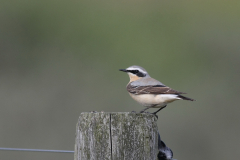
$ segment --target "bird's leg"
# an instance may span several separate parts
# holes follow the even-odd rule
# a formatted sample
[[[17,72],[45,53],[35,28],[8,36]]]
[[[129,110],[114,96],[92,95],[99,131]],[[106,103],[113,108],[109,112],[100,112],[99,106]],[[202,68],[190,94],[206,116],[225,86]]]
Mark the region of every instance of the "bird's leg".
[[[167,105],[164,106],[160,108],[160,109],[155,112],[151,113],[155,115],[159,112],[159,111],[166,107]]]
[[[153,106],[148,106],[150,107],[147,107],[144,109],[139,112],[142,113],[146,111],[148,109],[152,107]]]

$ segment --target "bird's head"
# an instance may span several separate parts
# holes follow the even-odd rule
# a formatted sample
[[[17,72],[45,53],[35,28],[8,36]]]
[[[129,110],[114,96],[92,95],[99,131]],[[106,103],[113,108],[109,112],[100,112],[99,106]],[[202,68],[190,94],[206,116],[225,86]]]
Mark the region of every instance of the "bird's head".
[[[149,77],[149,75],[145,69],[139,66],[133,65],[135,66],[131,66],[125,69],[121,69],[119,70],[127,73],[128,73],[130,80],[130,82],[135,81],[142,78],[147,77]]]

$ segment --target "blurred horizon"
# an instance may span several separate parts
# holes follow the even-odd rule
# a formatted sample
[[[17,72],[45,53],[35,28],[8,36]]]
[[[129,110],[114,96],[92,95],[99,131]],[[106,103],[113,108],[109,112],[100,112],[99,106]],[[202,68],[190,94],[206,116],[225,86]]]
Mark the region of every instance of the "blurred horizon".
[[[239,15],[240,2],[235,0],[227,2],[214,0],[210,1],[71,1],[49,1],[11,0],[1,2],[0,9],[0,95],[1,99],[0,126],[0,147],[69,150],[74,150],[75,128],[80,113],[90,111],[123,112],[139,111],[144,108],[131,99],[126,90],[126,86],[129,81],[128,76],[118,70],[134,65],[139,65],[146,69],[151,77],[176,90],[189,93],[185,96],[198,100],[194,102],[177,101],[170,104],[158,114],[158,127],[163,141],[173,150],[174,159],[195,160],[209,159],[214,160],[222,160],[240,157],[240,153],[235,151],[238,146],[240,130],[239,124],[240,118],[238,103],[240,72],[240,26]],[[0,159],[55,159],[73,159],[73,155],[8,152],[0,151]],[[154,112],[155,108],[149,111]]]

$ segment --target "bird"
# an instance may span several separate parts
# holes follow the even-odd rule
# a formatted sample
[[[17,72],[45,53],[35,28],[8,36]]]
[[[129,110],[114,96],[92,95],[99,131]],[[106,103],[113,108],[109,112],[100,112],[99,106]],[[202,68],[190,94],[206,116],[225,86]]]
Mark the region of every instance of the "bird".
[[[157,110],[158,111],[151,113],[155,115],[161,110],[167,106],[167,104],[177,100],[182,100],[195,101],[194,99],[183,96],[182,94],[186,94],[187,93],[177,91],[165,85],[159,81],[152,78],[150,76],[147,71],[143,68],[139,66],[135,65],[134,65],[124,69],[118,69],[121,71],[126,72],[129,76],[130,80],[126,87],[128,92],[133,99],[145,107],[147,107],[140,111],[140,113],[144,113],[147,109],[152,108],[160,108]]]

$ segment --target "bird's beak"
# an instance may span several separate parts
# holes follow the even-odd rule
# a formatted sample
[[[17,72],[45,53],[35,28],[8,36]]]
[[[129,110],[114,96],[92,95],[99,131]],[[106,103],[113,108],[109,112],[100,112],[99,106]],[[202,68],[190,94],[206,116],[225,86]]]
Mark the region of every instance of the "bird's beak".
[[[119,71],[128,72],[126,69],[119,69]]]

